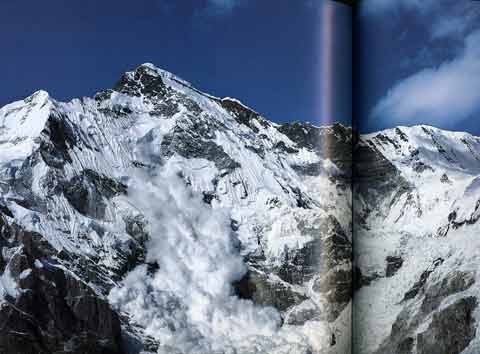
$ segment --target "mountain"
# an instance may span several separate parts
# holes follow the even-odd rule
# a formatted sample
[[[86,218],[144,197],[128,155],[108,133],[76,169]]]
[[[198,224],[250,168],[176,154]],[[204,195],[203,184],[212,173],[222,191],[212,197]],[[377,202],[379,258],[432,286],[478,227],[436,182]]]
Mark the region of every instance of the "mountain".
[[[360,137],[354,153],[354,254],[355,258],[354,333],[353,346],[358,353],[438,353],[442,354],[479,353],[480,341],[477,331],[479,320],[478,297],[480,293],[478,273],[480,241],[479,236],[480,176],[480,139],[467,133],[446,131],[428,126],[394,128]]]
[[[189,83],[148,63],[122,75],[115,87],[71,102],[58,102],[42,91],[0,109],[0,353],[37,353],[196,353],[344,353],[350,351],[352,308],[353,312],[353,350],[357,353],[399,353],[474,354],[480,349],[477,331],[479,320],[478,295],[480,176],[480,139],[467,133],[445,131],[429,126],[398,127],[352,138],[352,130],[339,124],[320,128],[308,123],[275,124],[235,99],[214,97],[198,90]]]
[[[122,75],[115,87],[69,102],[58,102],[43,91],[0,108],[0,324],[0,353],[49,353],[197,353],[342,353],[349,350],[352,277],[352,189],[352,130],[339,124],[319,128],[308,123],[275,124],[235,99],[214,97],[198,90],[189,83],[148,63]],[[449,225],[466,216],[459,212]],[[364,265],[359,264],[366,277],[370,275]],[[406,182],[404,190],[416,190]],[[449,181],[458,176],[449,171]],[[461,229],[452,227],[449,234]]]

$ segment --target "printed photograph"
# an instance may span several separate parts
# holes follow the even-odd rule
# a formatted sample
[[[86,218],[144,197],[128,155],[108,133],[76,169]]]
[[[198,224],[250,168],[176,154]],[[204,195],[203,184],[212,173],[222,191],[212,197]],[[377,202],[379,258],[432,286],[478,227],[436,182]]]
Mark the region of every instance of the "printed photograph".
[[[480,1],[406,1],[367,0],[360,3],[356,16],[355,94],[354,115],[360,136],[354,152],[354,190],[353,195],[355,276],[353,312],[353,352],[387,354],[471,354],[480,352],[480,334],[478,330],[480,315],[478,304],[480,293],[478,273],[480,258],[479,226],[480,210],[480,41]]]
[[[351,168],[352,82],[352,9],[348,4],[326,1],[155,0],[139,1],[5,1],[0,6],[2,88],[0,96],[0,244],[0,354],[150,354],[305,354],[350,352],[351,339],[352,259]]]
[[[480,354],[480,273],[480,18],[479,0],[73,0],[0,1],[0,354]]]

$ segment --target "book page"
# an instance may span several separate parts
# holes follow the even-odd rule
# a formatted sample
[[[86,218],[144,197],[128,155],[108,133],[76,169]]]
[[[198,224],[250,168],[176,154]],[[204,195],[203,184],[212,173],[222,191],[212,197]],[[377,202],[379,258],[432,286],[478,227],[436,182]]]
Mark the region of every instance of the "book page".
[[[355,278],[353,340],[353,353],[396,353],[441,354],[478,353],[480,349],[478,327],[480,318],[479,299],[479,220],[480,126],[480,1],[380,1],[360,1],[356,19],[355,84],[355,118],[360,136],[354,152],[354,240]]]
[[[352,10],[347,1],[313,0],[72,0],[26,1],[0,0],[0,354],[351,354],[352,267]]]

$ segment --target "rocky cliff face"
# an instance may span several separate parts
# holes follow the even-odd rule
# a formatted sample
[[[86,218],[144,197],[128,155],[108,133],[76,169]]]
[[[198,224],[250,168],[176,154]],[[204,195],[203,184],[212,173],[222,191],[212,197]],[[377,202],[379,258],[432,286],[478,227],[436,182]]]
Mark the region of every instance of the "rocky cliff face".
[[[478,178],[480,171],[480,138],[464,133],[444,131],[428,126],[400,127],[360,137],[355,153],[355,169],[354,203],[355,217],[354,238],[355,268],[354,323],[354,351],[360,353],[478,353],[480,346],[477,330],[479,321],[478,297],[480,293],[478,273],[479,226],[477,222],[479,201]]]
[[[2,255],[2,282],[3,298],[0,310],[2,321],[0,336],[0,349],[2,353],[50,353],[57,352],[82,353],[123,353],[121,337],[121,325],[119,315],[111,309],[107,301],[96,294],[94,290],[72,273],[65,269],[58,253],[39,233],[27,231],[15,224],[9,224],[3,214],[0,220]]]
[[[351,295],[351,130],[340,125],[321,127],[298,123],[277,125],[234,99],[208,96],[178,77],[146,63],[131,72],[125,73],[112,89],[66,103],[55,101],[43,90],[0,109],[0,337],[1,353],[341,353],[348,351]],[[409,184],[386,162],[382,166],[410,191]],[[476,302],[470,299],[462,308],[475,308]],[[463,222],[459,213],[450,224]],[[387,184],[385,188],[393,192],[395,187]]]

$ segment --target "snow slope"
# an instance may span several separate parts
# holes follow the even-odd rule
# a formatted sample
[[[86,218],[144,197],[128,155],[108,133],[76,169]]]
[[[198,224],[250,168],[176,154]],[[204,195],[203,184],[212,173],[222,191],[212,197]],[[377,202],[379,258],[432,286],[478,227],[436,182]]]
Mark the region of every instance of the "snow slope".
[[[480,139],[467,133],[445,131],[428,126],[400,127],[362,136],[359,144],[378,154],[369,160],[369,167],[378,167],[385,179],[371,188],[375,198],[369,198],[362,183],[367,183],[371,177],[359,181],[354,206],[360,220],[355,229],[355,253],[359,287],[355,297],[355,347],[358,353],[431,353],[434,347],[436,353],[477,353],[480,345],[475,333],[480,317],[476,302],[479,294],[477,270],[480,245],[477,235],[479,231],[477,211],[480,198],[478,191],[478,176],[480,172]],[[432,338],[433,344],[424,338]],[[387,179],[393,183],[387,186]],[[363,149],[359,154],[367,154]]]

